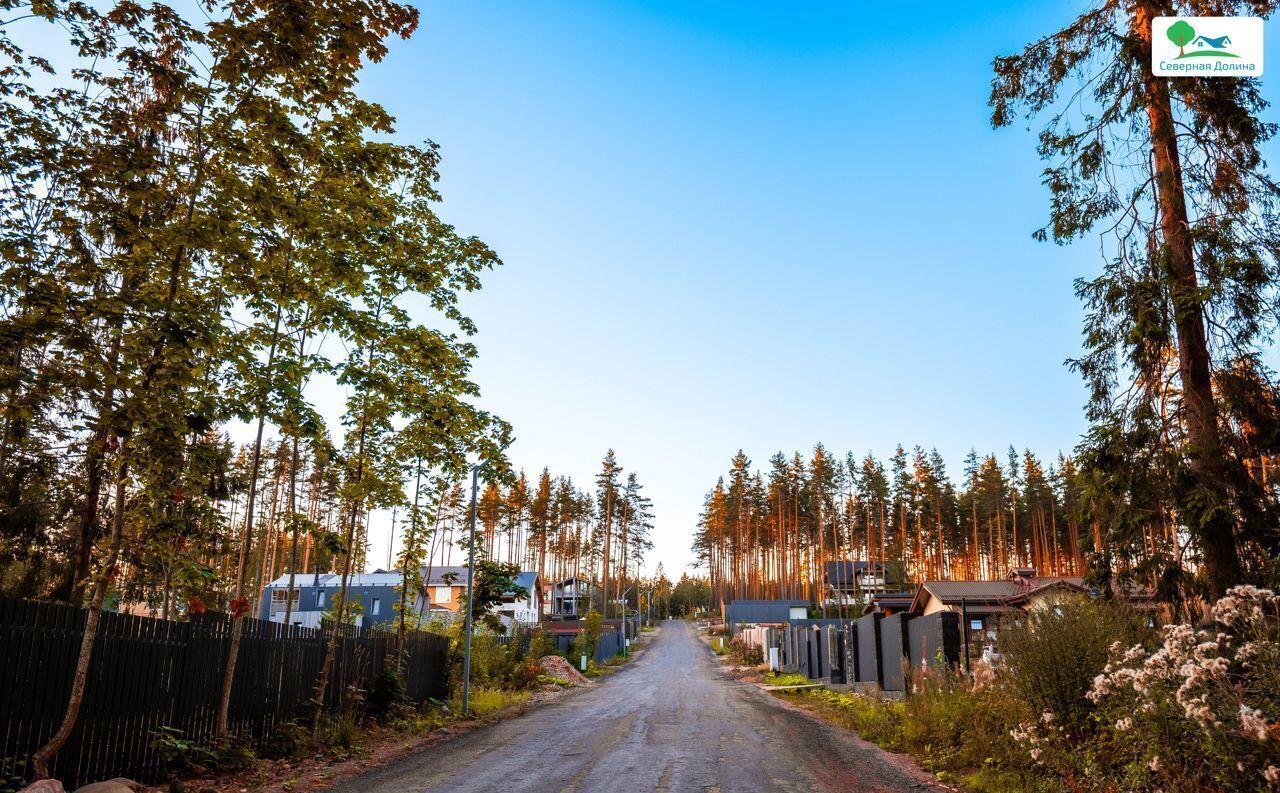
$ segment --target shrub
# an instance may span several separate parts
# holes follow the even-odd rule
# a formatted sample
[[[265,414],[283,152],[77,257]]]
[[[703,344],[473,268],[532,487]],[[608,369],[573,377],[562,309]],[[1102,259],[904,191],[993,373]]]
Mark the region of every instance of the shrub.
[[[1099,707],[1099,720],[1116,748],[1116,773],[1168,791],[1216,790],[1227,791],[1280,790],[1280,596],[1270,591],[1247,586],[1234,588],[1211,608],[1215,629],[1196,632],[1184,624],[1164,628],[1158,647],[1114,645],[1109,662],[1095,680],[1088,695]]]
[[[759,646],[747,642],[742,636],[730,640],[728,652],[734,662],[741,666],[755,666],[763,663],[763,655]]]
[[[1152,638],[1135,611],[1126,606],[1079,596],[1067,596],[1051,605],[1030,611],[1021,623],[1002,633],[999,646],[1009,681],[1036,714],[1048,713],[1065,738],[1075,742],[1090,732],[1093,703],[1086,698],[1094,679],[1107,664],[1109,648],[1117,642],[1127,646]]]
[[[396,667],[385,668],[372,679],[366,699],[367,714],[380,721],[384,722],[410,703],[403,674]]]

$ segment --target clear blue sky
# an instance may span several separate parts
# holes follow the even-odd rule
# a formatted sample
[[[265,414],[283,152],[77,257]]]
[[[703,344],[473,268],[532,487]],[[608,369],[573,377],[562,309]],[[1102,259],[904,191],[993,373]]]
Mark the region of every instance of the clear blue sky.
[[[991,61],[1062,25],[1082,4],[996,2],[957,4],[883,3],[869,16],[847,2],[455,2],[421,2],[423,27],[365,75],[364,90],[398,117],[401,139],[433,139],[443,147],[443,217],[494,246],[506,262],[464,306],[479,325],[477,374],[486,406],[515,424],[514,462],[533,476],[544,464],[587,485],[608,446],[645,484],[657,515],[655,554],[672,574],[683,569],[703,496],[740,446],[760,465],[777,449],[808,451],[814,444],[886,457],[897,443],[938,447],[956,476],[965,452],[1027,447],[1047,457],[1074,446],[1083,428],[1084,388],[1062,361],[1078,353],[1082,312],[1071,281],[1098,268],[1097,244],[1061,248],[1029,238],[1048,215],[1033,134],[1022,127],[994,132],[986,120]],[[874,63],[895,63],[896,75],[873,74]],[[370,558],[386,557],[384,528]],[[1274,40],[1267,55],[1280,69]]]

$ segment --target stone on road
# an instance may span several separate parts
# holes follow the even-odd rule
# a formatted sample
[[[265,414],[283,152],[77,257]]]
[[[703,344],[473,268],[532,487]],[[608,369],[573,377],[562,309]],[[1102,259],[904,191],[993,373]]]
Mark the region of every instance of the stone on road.
[[[914,791],[943,789],[930,784],[924,774],[845,731],[782,706],[754,686],[727,679],[707,647],[686,622],[668,621],[647,652],[602,685],[577,692],[514,719],[461,735],[329,788],[335,793],[397,793],[437,791],[444,793],[558,793],[597,793],[655,791],[723,793],[759,793],[763,791]]]

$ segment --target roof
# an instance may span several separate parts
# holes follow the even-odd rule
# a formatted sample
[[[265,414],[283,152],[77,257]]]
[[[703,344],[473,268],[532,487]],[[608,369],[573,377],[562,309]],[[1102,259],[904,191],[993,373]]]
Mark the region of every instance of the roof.
[[[828,561],[823,563],[823,582],[836,587],[856,585],[859,578],[869,575],[880,576],[898,582],[905,580],[902,563],[894,561],[865,561],[859,560],[847,561]]]
[[[960,606],[962,599],[969,610],[980,611],[1000,610],[1025,603],[1030,596],[1055,588],[1079,592],[1089,592],[1080,576],[1044,576],[1040,577],[1013,577],[1004,580],[990,581],[926,581],[917,589],[911,604],[911,611],[921,611],[928,597],[934,598],[948,606]]]
[[[757,623],[784,623],[789,621],[791,608],[803,608],[807,610],[808,600],[734,600],[729,603],[726,609],[726,622]]]
[[[538,581],[538,573],[535,571],[521,571],[514,579],[516,586],[523,589],[528,593],[533,591]],[[507,596],[513,596],[515,591],[508,591],[503,594]]]
[[[401,582],[401,574],[397,572],[393,573],[378,572],[380,573],[355,573],[348,577],[348,588],[387,586],[399,586]],[[334,573],[296,573],[294,577],[293,588],[310,587],[341,587],[342,575]],[[286,574],[267,584],[267,588],[289,587],[290,583],[290,576]]]
[[[467,566],[433,566],[429,568],[421,568],[425,586],[466,586]]]
[[[1003,601],[1010,605],[1020,605],[1033,596],[1043,594],[1052,589],[1061,589],[1073,592],[1087,592],[1088,590],[1084,587],[1082,579],[1078,580],[1062,578],[1039,583]]]

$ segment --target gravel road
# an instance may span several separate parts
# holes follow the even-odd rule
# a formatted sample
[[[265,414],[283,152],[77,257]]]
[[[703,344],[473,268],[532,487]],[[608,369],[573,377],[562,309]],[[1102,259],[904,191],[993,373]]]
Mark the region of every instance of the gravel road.
[[[839,791],[940,791],[920,771],[843,731],[786,707],[753,686],[725,678],[711,652],[686,622],[668,621],[642,657],[600,685],[574,693],[520,717],[462,735],[336,785],[332,793],[402,793],[424,791],[447,793],[598,793],[657,791],[719,793]]]

